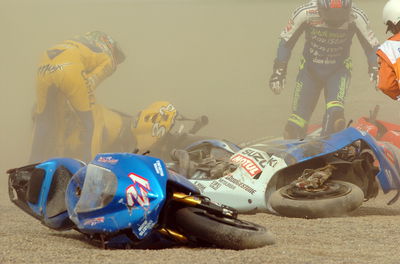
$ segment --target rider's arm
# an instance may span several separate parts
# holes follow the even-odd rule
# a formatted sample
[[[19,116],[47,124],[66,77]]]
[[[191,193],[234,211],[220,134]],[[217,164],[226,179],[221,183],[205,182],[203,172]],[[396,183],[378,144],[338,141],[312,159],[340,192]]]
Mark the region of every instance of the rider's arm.
[[[400,90],[395,71],[392,64],[385,54],[380,50],[378,50],[377,54],[379,58],[379,65],[380,63],[379,72],[379,77],[378,88],[384,93],[393,99],[396,100],[399,98],[400,94]]]
[[[370,22],[369,22],[368,18],[363,11],[353,6],[353,13],[355,17],[354,21],[356,28],[356,33],[361,45],[363,48],[368,60],[368,64],[370,68],[373,67],[377,67],[377,61],[376,52],[379,45],[379,41],[376,37],[370,26]]]
[[[306,25],[307,17],[307,11],[313,7],[308,4],[300,7],[294,11],[285,29],[281,32],[280,37],[281,40],[278,47],[277,56],[275,62],[279,63],[283,63],[287,64],[290,58],[292,49],[301,35],[304,31]]]
[[[109,76],[115,71],[116,67],[112,57],[105,53],[93,53],[92,57],[89,59],[91,60],[90,64],[92,65],[87,73],[87,77],[94,81],[94,87],[97,87],[103,80]]]

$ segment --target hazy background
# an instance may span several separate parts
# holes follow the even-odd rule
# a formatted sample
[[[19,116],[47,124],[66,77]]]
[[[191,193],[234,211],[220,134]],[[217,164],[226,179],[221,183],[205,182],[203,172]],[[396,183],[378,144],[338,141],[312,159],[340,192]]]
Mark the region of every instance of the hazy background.
[[[5,169],[26,164],[30,148],[31,128],[30,112],[35,100],[35,73],[39,55],[47,48],[74,35],[92,30],[102,30],[114,37],[126,52],[127,59],[112,76],[99,86],[96,92],[98,103],[132,114],[156,100],[169,100],[176,105],[179,111],[188,116],[209,115],[210,125],[203,130],[202,134],[227,138],[237,142],[268,135],[280,135],[290,110],[293,88],[303,42],[303,37],[296,46],[290,62],[286,90],[279,96],[273,95],[268,86],[268,80],[272,70],[272,63],[275,57],[279,34],[285,26],[292,11],[306,1],[298,0],[91,0],[1,0],[0,15],[1,48],[0,83],[2,93],[0,107],[1,126],[0,145],[2,149],[0,168],[5,179]],[[380,117],[393,122],[399,122],[398,105],[382,94],[375,91],[368,79],[366,59],[358,41],[355,36],[352,51],[354,67],[352,85],[347,98],[346,117],[355,119],[367,113],[376,104],[381,104],[382,111]],[[358,5],[368,14],[373,28],[382,42],[386,37],[381,15],[385,0],[358,0]],[[320,122],[324,109],[321,101],[312,117],[312,122]]]
[[[293,89],[303,43],[302,38],[295,48],[289,65],[288,84],[283,94],[276,96],[269,90],[268,83],[280,31],[285,27],[291,13],[304,0],[43,0],[0,0],[0,50],[1,124],[0,145],[2,149],[0,163],[0,263],[138,263],[177,263],[273,263],[277,264],[298,263],[374,263],[389,264],[400,263],[398,249],[400,205],[386,206],[394,193],[366,203],[350,217],[308,220],[288,218],[267,214],[240,217],[265,226],[276,235],[278,244],[259,249],[242,251],[182,248],[162,250],[103,251],[87,243],[80,234],[74,231],[62,233],[50,230],[12,204],[8,199],[6,169],[26,164],[30,147],[31,127],[30,112],[35,100],[35,73],[39,55],[50,46],[74,35],[92,30],[103,30],[119,41],[128,57],[115,74],[105,81],[95,92],[100,103],[128,113],[134,113],[156,100],[171,100],[183,114],[190,116],[209,115],[211,124],[200,133],[241,141],[268,135],[280,135],[290,110]],[[365,114],[377,104],[381,105],[381,118],[400,123],[398,103],[375,91],[368,80],[366,59],[356,37],[352,51],[354,66],[352,85],[347,98],[346,116],[355,119]],[[386,37],[380,13],[386,0],[358,0],[358,4],[370,17],[373,28],[382,42]],[[325,109],[320,102],[311,120],[318,123]]]

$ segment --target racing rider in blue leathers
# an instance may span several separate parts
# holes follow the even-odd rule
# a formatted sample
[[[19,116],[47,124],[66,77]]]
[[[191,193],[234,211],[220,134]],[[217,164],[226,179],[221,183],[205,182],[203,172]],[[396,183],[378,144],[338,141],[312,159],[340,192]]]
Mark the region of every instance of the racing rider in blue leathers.
[[[275,94],[280,94],[284,87],[288,62],[293,48],[300,36],[305,32],[305,44],[295,87],[292,109],[292,113],[289,118],[284,130],[284,138],[303,138],[306,134],[308,122],[316,106],[320,93],[323,87],[326,105],[326,110],[322,127],[322,136],[339,131],[345,127],[344,108],[344,102],[351,76],[352,63],[349,57],[353,36],[357,36],[367,56],[371,81],[376,82],[377,74],[377,59],[375,53],[379,42],[370,28],[368,19],[363,11],[354,6],[351,0],[312,0],[295,10],[286,27],[280,36],[281,40],[278,49],[277,56],[274,62],[273,73],[270,79],[270,87]]]

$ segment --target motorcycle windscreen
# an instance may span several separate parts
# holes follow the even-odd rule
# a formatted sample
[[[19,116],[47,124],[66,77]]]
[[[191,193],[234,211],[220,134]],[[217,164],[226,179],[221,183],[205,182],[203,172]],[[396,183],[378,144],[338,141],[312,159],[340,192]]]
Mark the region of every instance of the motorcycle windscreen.
[[[111,202],[115,195],[117,187],[117,181],[116,177],[114,173],[107,169],[93,164],[88,164],[86,171],[86,175],[83,186],[82,190],[80,192],[80,197],[78,202],[75,208],[76,213],[84,213],[97,210],[102,208]]]

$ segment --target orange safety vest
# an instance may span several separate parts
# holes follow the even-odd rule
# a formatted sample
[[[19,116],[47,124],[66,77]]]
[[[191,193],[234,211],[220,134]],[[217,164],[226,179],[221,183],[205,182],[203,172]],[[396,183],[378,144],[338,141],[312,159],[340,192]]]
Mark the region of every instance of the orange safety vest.
[[[377,53],[380,66],[379,71],[379,79],[378,88],[383,92],[390,97],[395,100],[400,100],[400,43],[400,33],[390,38],[381,45],[378,50]]]

